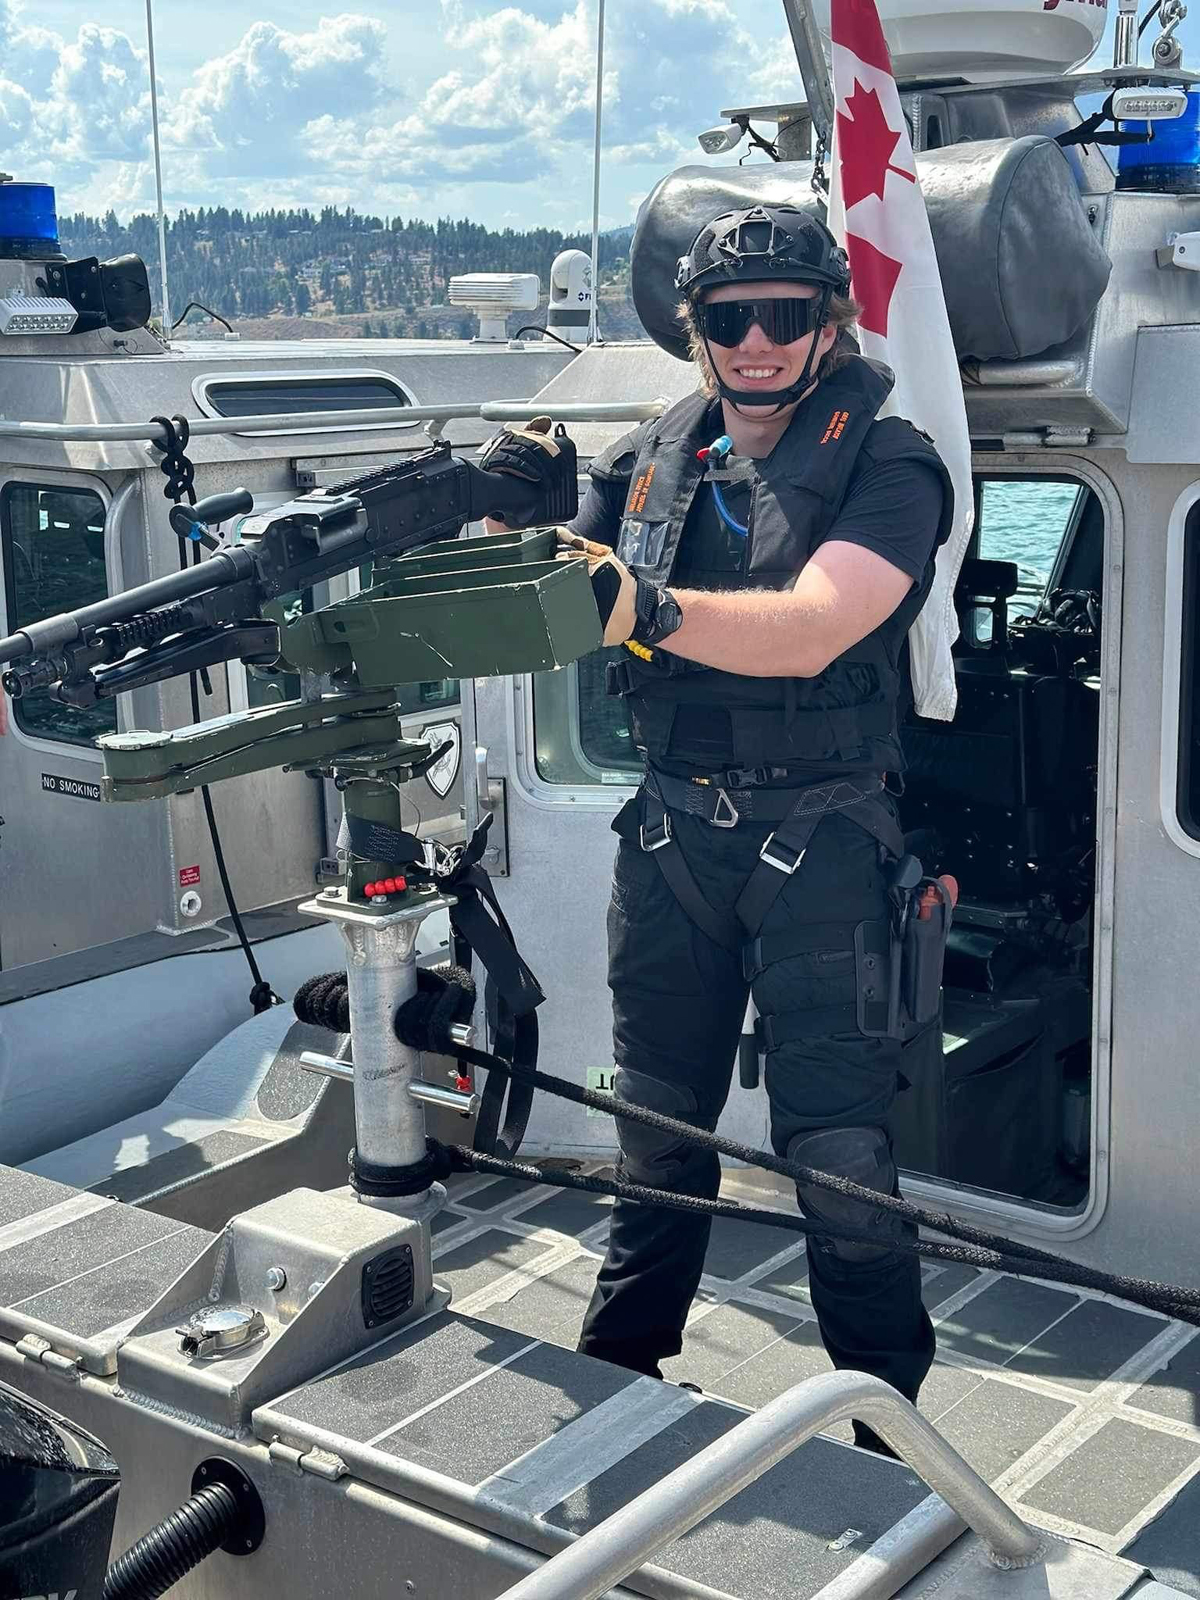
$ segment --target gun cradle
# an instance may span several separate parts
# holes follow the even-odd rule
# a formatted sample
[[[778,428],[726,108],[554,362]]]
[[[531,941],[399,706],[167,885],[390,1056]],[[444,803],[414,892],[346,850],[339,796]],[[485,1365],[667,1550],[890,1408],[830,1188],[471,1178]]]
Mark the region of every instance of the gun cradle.
[[[444,677],[485,677],[545,670],[568,664],[601,644],[601,626],[584,562],[556,562],[557,541],[552,528],[450,543],[390,562],[380,575],[384,580],[368,592],[297,619],[282,632],[282,656],[295,667],[352,679],[364,689]]]
[[[367,592],[305,616],[281,629],[281,666],[333,676],[336,694],[314,702],[295,702],[241,712],[165,733],[133,732],[104,736],[98,741],[106,762],[101,794],[108,800],[150,799],[277,766],[304,767],[366,749],[403,781],[430,751],[404,743],[393,692],[395,685],[442,677],[480,677],[544,670],[569,663],[601,644],[600,623],[584,561],[557,562],[553,528],[444,543],[380,566],[381,583]]]
[[[224,779],[286,765],[306,766],[328,756],[373,745],[387,750],[393,764],[416,763],[429,753],[426,745],[403,743],[399,710],[390,691],[333,695],[314,702],[297,701],[237,712],[167,732],[134,731],[101,736],[98,742],[104,756],[103,799],[115,801],[160,798]]]

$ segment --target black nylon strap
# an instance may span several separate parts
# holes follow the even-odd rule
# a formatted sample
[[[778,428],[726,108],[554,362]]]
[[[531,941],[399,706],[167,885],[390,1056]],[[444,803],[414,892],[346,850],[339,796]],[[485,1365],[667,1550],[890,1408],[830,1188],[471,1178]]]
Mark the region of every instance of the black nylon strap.
[[[762,858],[752,872],[735,906],[736,914],[748,933],[756,936],[789,877],[799,868],[802,858],[820,822],[833,811],[846,815],[869,832],[897,860],[903,853],[903,833],[879,797],[883,792],[882,779],[866,785],[843,780],[803,790],[791,813],[763,846]]]
[[[757,935],[775,901],[792,875],[799,869],[805,852],[822,819],[823,813],[802,818],[785,820],[764,844],[762,853],[735,904],[735,913],[748,935]]]
[[[478,957],[486,973],[485,1005],[496,1043],[495,1054],[521,1068],[534,1069],[538,1054],[538,1025],[534,1009],[545,999],[539,983],[516,950],[513,937],[485,870],[479,865],[492,821],[491,814],[485,818],[465,846],[453,853],[449,869],[438,874],[439,885],[455,897],[449,913],[456,944],[463,940]],[[532,1083],[489,1072],[481,1097],[475,1136],[475,1148],[509,1158],[519,1149],[528,1121],[534,1092]]]
[[[851,952],[854,946],[855,923],[831,922],[803,925],[771,935],[756,937],[744,946],[742,956],[743,976],[751,982],[773,964],[792,957],[824,950],[836,949]]]
[[[767,1051],[807,1038],[824,1037],[838,1033],[854,1033],[858,1031],[857,1010],[854,1004],[806,1009],[772,1016],[759,1016],[754,1027],[761,1049]]]
[[[746,935],[735,917],[725,917],[714,908],[700,889],[682,852],[671,834],[670,817],[659,796],[648,787],[644,788],[642,848],[652,852],[664,878],[682,909],[698,928],[717,944],[735,953],[741,950]]]
[[[718,826],[734,825],[738,822],[781,822],[791,813],[796,802],[796,789],[771,789],[759,786],[726,786],[717,778],[702,781],[676,778],[655,770],[653,782],[666,806]]]
[[[659,869],[679,904],[696,926],[718,945],[733,952],[742,952],[749,938],[755,938],[775,900],[797,868],[820,822],[833,811],[843,812],[861,825],[897,858],[903,853],[903,834],[878,797],[885,791],[882,779],[858,781],[844,780],[792,790],[762,790],[761,795],[779,796],[778,806],[787,805],[786,816],[763,846],[763,854],[746,883],[730,917],[720,913],[707,901],[671,831],[669,797],[680,790],[711,796],[714,809],[725,790],[675,779],[650,769],[643,786],[642,848],[655,856]]]
[[[367,861],[376,861],[398,866],[424,862],[426,858],[423,846],[415,836],[382,823],[354,816],[346,811],[346,822],[350,845],[354,854]]]

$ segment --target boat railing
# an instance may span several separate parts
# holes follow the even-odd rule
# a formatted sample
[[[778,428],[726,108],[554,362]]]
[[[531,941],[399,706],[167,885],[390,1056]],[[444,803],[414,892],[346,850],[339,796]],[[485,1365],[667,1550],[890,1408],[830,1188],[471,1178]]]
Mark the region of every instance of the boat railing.
[[[911,1576],[967,1526],[980,1536],[994,1566],[1009,1569],[1034,1565],[1045,1551],[1041,1535],[1018,1517],[903,1396],[880,1379],[844,1370],[814,1377],[798,1384],[741,1423],[503,1593],[501,1600],[596,1600],[824,1428],[849,1419],[869,1425],[944,1502],[913,1537],[922,1549],[908,1551]],[[878,1594],[879,1573],[862,1570],[865,1589],[852,1583],[838,1586],[839,1600],[852,1600],[856,1594]],[[888,1577],[906,1562],[902,1540],[887,1553]]]
[[[292,413],[273,413],[232,417],[197,417],[188,419],[191,436],[292,432],[317,432],[334,427],[341,429],[423,423],[432,437],[448,422],[463,419],[498,423],[523,422],[552,413],[555,422],[637,422],[660,416],[671,402],[662,398],[627,402],[565,402],[517,400]],[[145,442],[165,447],[168,442],[165,429],[154,421],[86,424],[12,421],[0,419],[0,438],[49,440],[61,443],[104,442]]]

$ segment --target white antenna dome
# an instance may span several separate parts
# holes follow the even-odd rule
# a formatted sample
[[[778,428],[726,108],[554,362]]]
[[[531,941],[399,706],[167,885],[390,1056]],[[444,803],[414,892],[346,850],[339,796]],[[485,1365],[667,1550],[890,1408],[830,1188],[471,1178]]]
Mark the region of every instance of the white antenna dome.
[[[475,342],[499,342],[507,340],[506,319],[510,311],[536,311],[540,293],[540,278],[534,273],[472,273],[452,277],[448,284],[447,300],[449,304],[469,308],[478,315],[480,326]]]
[[[1107,0],[946,0],[878,0],[878,9],[898,81],[960,79],[975,83],[1015,77],[1068,72],[1089,59],[1101,42],[1107,18]],[[813,0],[814,14],[827,41],[830,33],[830,0]]]
[[[591,260],[587,253],[579,249],[569,249],[560,252],[553,261],[546,328],[568,342],[582,344],[586,342],[593,295]]]

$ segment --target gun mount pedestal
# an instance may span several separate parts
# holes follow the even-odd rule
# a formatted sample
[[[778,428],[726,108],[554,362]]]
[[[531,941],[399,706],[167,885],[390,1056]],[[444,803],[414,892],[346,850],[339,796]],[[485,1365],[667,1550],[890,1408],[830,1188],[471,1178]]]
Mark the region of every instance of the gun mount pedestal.
[[[419,925],[426,916],[453,903],[449,898],[431,891],[409,891],[403,898],[412,902],[393,909],[354,906],[344,891],[335,888],[306,903],[299,909],[336,924],[346,945],[357,1160],[373,1168],[393,1168],[418,1163],[426,1154],[425,1114],[422,1103],[409,1090],[422,1082],[421,1053],[398,1041],[392,1024],[397,1010],[417,992],[415,949]],[[435,1184],[410,1196],[383,1196],[357,1191],[361,1203],[419,1220],[426,1220],[439,1210],[446,1196],[442,1186]],[[471,1097],[461,1095],[465,1110]]]
[[[54,683],[67,703],[91,704],[106,695],[236,657],[262,665],[272,643],[276,668],[326,679],[327,691],[317,697],[235,713],[175,730],[123,733],[102,738],[105,801],[156,799],[277,766],[333,780],[346,802],[342,879],[302,908],[337,925],[345,944],[356,1136],[351,1186],[326,1193],[300,1187],[241,1212],[199,1250],[172,1285],[97,1359],[147,1414],[180,1416],[231,1439],[248,1431],[256,1406],[357,1355],[445,1304],[432,1279],[431,1220],[445,1200],[445,1188],[428,1180],[424,1099],[470,1112],[476,1097],[421,1078],[421,1052],[396,1038],[396,1012],[417,993],[416,934],[425,916],[454,906],[464,923],[488,891],[474,850],[456,853],[406,832],[401,790],[443,753],[404,737],[395,685],[430,677],[468,677],[557,669],[600,645],[602,629],[584,562],[558,562],[554,528],[469,540],[448,539],[470,518],[532,491],[462,466],[438,450],[417,470],[404,466],[398,491],[380,501],[375,477],[355,482],[353,494],[309,496],[280,508],[197,568],[0,642],[0,660],[30,661],[8,675],[18,691]],[[253,629],[253,655],[244,652],[245,623],[282,595],[371,561],[375,587],[299,619]],[[538,503],[549,517],[570,517],[576,505],[573,453],[561,452],[560,483]],[[525,1038],[542,992],[513,951]],[[345,1077],[346,1063],[316,1057],[312,1068]],[[337,1005],[320,1019],[340,1032],[346,1019]],[[491,1084],[482,1099],[500,1115]]]

